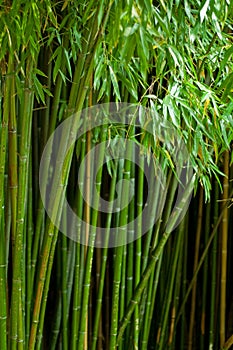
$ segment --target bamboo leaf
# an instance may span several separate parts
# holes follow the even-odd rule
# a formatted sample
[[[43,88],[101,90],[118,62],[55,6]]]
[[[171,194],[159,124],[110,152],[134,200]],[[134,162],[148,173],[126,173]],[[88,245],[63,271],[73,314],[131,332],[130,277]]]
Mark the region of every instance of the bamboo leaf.
[[[70,62],[70,59],[68,51],[64,48],[63,50],[66,64],[66,67],[70,76],[71,79],[72,77],[72,70]]]
[[[62,60],[62,54],[63,50],[61,46],[60,45],[56,51],[56,59],[53,71],[53,82],[55,83],[57,75],[60,69]]]
[[[118,100],[121,101],[120,93],[117,79],[112,67],[109,65],[110,76],[113,86],[114,92]]]
[[[206,0],[203,6],[200,11],[200,22],[202,23],[204,20],[206,16],[210,2],[210,0]]]
[[[33,79],[35,90],[36,96],[39,103],[40,101],[41,100],[44,105],[45,103],[45,97],[42,84],[40,82],[36,76],[34,76]]]

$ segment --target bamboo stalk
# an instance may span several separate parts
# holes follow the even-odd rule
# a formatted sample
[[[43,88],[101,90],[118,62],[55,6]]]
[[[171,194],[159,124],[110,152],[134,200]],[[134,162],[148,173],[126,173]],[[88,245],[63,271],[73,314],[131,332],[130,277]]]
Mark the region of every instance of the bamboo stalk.
[[[78,287],[82,284],[82,276],[80,272],[80,266],[82,261],[81,256],[81,252],[80,243],[76,243],[75,265],[74,282],[74,287],[73,306],[72,315],[71,338],[71,350],[77,350],[77,344],[79,324],[80,313],[81,303],[81,288]],[[84,183],[84,167],[79,170],[80,181],[79,184],[81,192],[77,191],[75,202],[77,203],[77,215],[81,218],[83,214],[83,199],[81,194],[83,189]],[[86,146],[85,147],[86,140],[85,135],[83,135],[81,144],[80,163],[83,159],[85,154],[85,150]],[[80,242],[81,231],[81,227],[78,227],[77,238],[78,236],[78,242]]]
[[[82,303],[80,318],[79,336],[78,343],[78,349],[82,350],[83,346],[86,332],[87,334],[86,324],[86,320],[88,309],[88,302],[90,290],[90,285],[92,266],[94,249],[94,245],[96,234],[93,229],[89,234],[88,241],[88,246],[86,259],[85,264],[85,270],[83,286]],[[101,140],[102,144],[100,144],[100,148],[98,156],[98,160],[97,164],[103,164],[104,152],[104,142],[107,137],[107,130],[103,129],[104,132],[101,135]],[[97,209],[92,209],[91,224],[93,228],[97,226],[98,213]],[[99,194],[100,191],[100,187],[103,167],[97,172],[96,181],[96,189]],[[93,208],[98,208],[99,198],[97,194],[93,199]],[[93,163],[93,158],[92,161]]]
[[[17,345],[23,348],[25,339],[24,338],[25,331],[24,330],[22,308],[22,293],[23,265],[22,267],[23,259],[24,223],[26,212],[26,208],[28,185],[28,169],[30,149],[32,115],[32,107],[34,95],[31,89],[31,74],[34,62],[29,57],[27,64],[27,80],[25,86],[26,86],[24,94],[23,109],[21,135],[21,139],[19,151],[19,176],[18,187],[17,218],[16,229],[15,246],[17,247],[15,251],[13,263],[13,280],[12,291],[11,308],[12,312],[11,317],[11,343],[12,349],[16,349]]]
[[[196,271],[198,263],[198,258],[200,242],[201,232],[202,228],[203,208],[203,196],[204,192],[202,187],[200,190],[199,202],[198,211],[198,220],[197,224],[196,233],[195,251],[193,269],[193,273]],[[195,317],[196,301],[196,297],[197,281],[195,280],[193,284],[191,301],[191,305],[190,318],[189,324],[188,345],[188,350],[192,350],[193,342],[194,325]]]
[[[200,350],[204,350],[205,348],[206,329],[207,319],[206,321],[207,311],[207,300],[208,292],[207,288],[208,276],[208,260],[206,259],[203,265],[203,278],[202,287],[203,285],[202,292],[202,300],[201,321],[201,329],[200,346]],[[205,222],[205,226],[204,243],[205,247],[207,243],[210,231],[211,223],[210,219],[211,217],[211,206],[209,202],[206,207]]]
[[[7,201],[7,193],[5,190],[5,174],[6,162],[7,140],[8,127],[10,100],[9,87],[10,89],[10,82],[7,77],[4,86],[2,86],[2,78],[1,81],[1,90],[0,95],[1,113],[0,154],[0,223],[1,227],[0,234],[0,288],[1,298],[2,302],[0,306],[0,346],[3,350],[7,350],[7,264],[8,258],[6,250],[7,248],[6,224],[4,214],[4,207],[6,206],[5,202]],[[4,99],[2,102],[2,94],[4,94]],[[9,222],[8,217],[6,220]]]
[[[160,334],[159,345],[158,349],[163,349],[165,345],[165,336],[167,335],[168,327],[168,323],[169,311],[171,311],[173,319],[172,320],[172,328],[174,328],[174,309],[171,310],[171,307],[172,295],[174,292],[173,287],[174,289],[174,284],[177,270],[177,266],[179,255],[181,251],[181,246],[182,238],[184,231],[184,220],[182,224],[180,227],[177,231],[176,238],[175,247],[173,250],[173,255],[172,259],[171,259],[173,263],[169,272],[168,280],[169,282],[169,288],[166,288],[165,293],[165,297],[166,303],[163,304],[163,308],[162,315],[163,317],[161,333]],[[172,337],[172,334],[170,334],[169,337]],[[168,342],[169,344],[169,340],[168,338]]]
[[[221,278],[220,301],[220,345],[222,348],[225,342],[226,332],[226,298],[227,276],[227,251],[228,229],[228,210],[226,207],[224,210],[222,222],[222,229],[221,262]],[[224,172],[225,176],[223,180],[223,199],[224,201],[228,200],[229,190],[229,152],[230,151],[226,151],[224,155]]]
[[[155,300],[157,292],[158,287],[161,268],[163,258],[163,254],[162,252],[160,258],[159,256],[158,264],[155,269],[156,270],[152,271],[149,283],[147,295],[144,319],[143,323],[142,338],[141,340],[142,350],[146,350],[148,348],[149,336],[150,333],[154,310],[153,305],[155,305]]]
[[[101,309],[103,302],[104,276],[105,278],[107,263],[108,248],[104,248],[102,252],[102,257],[100,275],[98,291],[96,301],[97,303],[96,308],[93,328],[92,343],[91,350],[95,350],[96,348],[97,340],[97,336],[99,324],[101,313]],[[116,169],[113,174],[113,176],[111,180],[109,198],[109,205],[110,209],[106,219],[106,240],[104,245],[107,246],[110,226],[111,225],[112,215],[112,211],[113,201],[115,193],[116,179]]]
[[[138,224],[136,229],[137,231],[138,238],[135,243],[135,274],[134,280],[135,282],[134,287],[135,289],[140,281],[141,275],[141,264],[142,246],[142,242],[141,238],[142,232],[142,217],[140,221],[138,218]],[[143,201],[144,173],[144,157],[140,157],[139,162],[138,176],[137,197],[137,217],[139,218],[142,212],[143,206]],[[133,340],[135,349],[139,349],[139,342],[140,322],[140,315],[139,310],[140,312],[139,306],[136,306],[134,313],[134,338]]]
[[[216,308],[216,299],[217,277],[217,267],[218,253],[217,255],[218,247],[218,239],[217,235],[216,235],[213,240],[213,246],[211,252],[212,275],[211,284],[210,306],[210,308],[211,312],[210,317],[209,340],[209,350],[213,349],[214,347],[215,339],[215,335],[216,313],[217,315]],[[219,205],[217,201],[219,197],[219,187],[216,181],[215,180],[214,187],[214,195],[213,224],[215,226],[218,218],[219,212]]]

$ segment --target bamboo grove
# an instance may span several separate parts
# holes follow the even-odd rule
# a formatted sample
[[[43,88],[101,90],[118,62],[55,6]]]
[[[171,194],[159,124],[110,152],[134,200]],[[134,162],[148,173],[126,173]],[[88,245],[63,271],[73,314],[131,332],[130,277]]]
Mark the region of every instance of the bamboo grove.
[[[0,263],[0,349],[61,349],[65,350],[186,349],[215,350],[231,349],[233,342],[233,281],[232,276],[233,254],[232,220],[233,160],[232,146],[233,134],[233,97],[232,93],[233,71],[233,0],[171,0],[167,1],[157,0],[44,1],[2,0],[0,4]],[[91,119],[87,112],[86,125],[87,129],[69,151],[63,170],[63,185],[70,205],[77,215],[92,226],[92,230],[81,243],[69,238],[60,231],[46,213],[39,188],[39,171],[41,158],[49,137],[61,123],[80,111],[111,102],[118,103],[123,102],[152,109],[161,120],[168,121],[187,148],[194,173],[194,191],[187,213],[179,225],[167,233],[165,227],[172,219],[172,208],[176,199],[179,183],[172,159],[173,140],[165,148],[165,143],[157,140],[153,130],[145,129],[146,118],[139,118],[139,124],[135,127],[123,123],[113,124],[107,119],[100,125],[88,130]],[[101,248],[89,243],[98,239],[98,226],[104,226],[106,230],[128,224],[143,211],[147,196],[155,206],[148,220],[153,219],[158,203],[163,202],[162,210],[156,223],[144,234],[126,244]],[[156,156],[167,179],[167,191],[157,190],[151,191],[145,176],[151,153]],[[132,140],[145,150],[145,160],[138,164],[129,160],[136,157],[130,142],[125,159],[113,158],[118,149],[120,137]],[[129,204],[120,211],[100,213],[95,190],[111,205],[118,193],[119,200]],[[102,164],[93,180],[91,160],[82,168],[82,160],[96,145],[100,145],[96,163]],[[59,215],[63,197],[58,192],[53,201],[54,216]],[[82,185],[88,198],[94,195],[95,207],[90,207],[83,197]],[[130,196],[128,181],[134,185],[134,197]],[[138,221],[138,232],[143,232],[143,222]],[[62,143],[57,142],[56,147],[62,151]],[[133,225],[128,234],[134,235]],[[65,219],[62,225],[70,226]],[[111,142],[112,148],[106,146]]]

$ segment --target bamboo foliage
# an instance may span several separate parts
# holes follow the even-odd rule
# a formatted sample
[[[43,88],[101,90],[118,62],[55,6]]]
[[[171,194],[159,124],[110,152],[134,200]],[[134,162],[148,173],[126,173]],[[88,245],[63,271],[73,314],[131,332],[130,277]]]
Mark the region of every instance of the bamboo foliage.
[[[112,349],[229,349],[232,345],[233,295],[232,284],[232,239],[230,223],[232,219],[233,108],[232,91],[232,1],[219,2],[215,0],[197,1],[131,1],[32,1],[28,2],[12,0],[0,2],[0,241],[0,349]],[[196,188],[188,211],[180,225],[173,230],[179,217],[178,211],[173,211],[179,189],[179,170],[174,165],[175,144],[172,136],[158,139],[158,126],[171,125],[188,150],[194,175],[190,182]],[[51,147],[41,174],[56,194],[48,199],[53,217],[60,218],[64,231],[68,228],[76,234],[77,240],[69,239],[56,227],[44,208],[39,186],[39,169],[42,155],[49,138],[60,124],[75,115],[73,130],[84,130],[81,136],[70,148],[62,165],[60,159],[73,136],[66,129]],[[128,126],[124,119],[114,124],[108,118],[92,113],[92,105],[125,102],[150,109],[150,116],[139,114],[136,126],[132,120]],[[92,226],[80,224],[77,228],[62,211],[65,196],[78,217]],[[165,190],[160,186],[150,189],[146,171],[150,170],[151,179],[156,178],[156,167],[158,163],[166,180]],[[133,220],[141,214],[147,203],[152,203],[146,222],[152,222],[158,214],[158,219],[142,237],[145,222],[138,220],[135,228]],[[55,168],[61,170],[61,178],[53,178],[53,169],[47,169],[57,149]],[[183,190],[180,209],[185,211],[192,187]],[[116,227],[115,248],[108,248],[111,227]],[[100,227],[104,227],[106,234],[103,248],[93,248],[101,239]],[[108,203],[108,212],[102,212],[99,193]],[[128,228],[129,244],[121,240],[125,233],[125,224]],[[84,121],[80,119],[80,111],[88,107]],[[138,154],[128,140],[139,146]],[[114,203],[123,210],[114,212]],[[124,160],[119,155],[123,148]]]

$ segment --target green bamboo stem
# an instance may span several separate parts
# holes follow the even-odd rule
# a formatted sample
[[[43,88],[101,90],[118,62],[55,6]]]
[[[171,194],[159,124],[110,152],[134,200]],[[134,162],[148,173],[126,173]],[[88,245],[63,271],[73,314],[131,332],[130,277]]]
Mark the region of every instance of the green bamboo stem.
[[[222,233],[221,259],[221,273],[220,304],[220,347],[223,347],[225,342],[226,336],[226,300],[227,278],[227,252],[228,230],[228,210],[229,209],[225,208],[223,213],[222,224],[222,230],[221,235]],[[229,151],[225,151],[224,158],[224,172],[225,176],[223,180],[223,199],[224,201],[228,200],[229,190]]]
[[[209,340],[209,350],[213,349],[214,348],[215,338],[215,334],[216,312],[216,298],[217,276],[217,265],[218,239],[217,235],[216,235],[213,240],[211,252],[211,263],[212,267],[211,274],[212,275],[211,282],[210,307]],[[213,195],[214,200],[213,219],[213,224],[215,228],[218,219],[219,213],[219,205],[217,201],[219,197],[219,186],[217,182],[218,181],[215,181],[214,186],[214,197]]]
[[[155,230],[152,226],[148,233],[146,233],[145,240],[143,247],[142,258],[142,272],[144,272],[145,268],[146,268],[149,257],[150,251],[150,249],[154,249],[157,244],[159,232],[161,221],[161,215],[155,225],[156,229]],[[153,218],[156,214],[156,210],[159,210],[159,206],[158,203],[160,202],[159,198],[164,195],[165,198],[166,194],[166,193],[161,194],[161,190],[159,186],[157,186],[154,193],[151,192],[153,191],[149,191],[148,196],[150,197],[149,201],[151,204],[151,201],[153,203],[153,207],[151,211],[151,217]],[[154,179],[154,174],[155,173],[151,172],[150,176]],[[153,196],[154,200],[153,201],[151,200],[151,196]],[[149,217],[148,220],[150,219]]]
[[[185,236],[187,232],[188,218],[188,217],[187,213],[180,225],[179,229],[178,229],[181,234],[182,238],[181,236],[180,250],[177,269],[177,275],[176,277],[174,290],[173,301],[171,311],[171,319],[169,335],[168,342],[168,346],[170,349],[174,349],[176,345],[176,331],[175,322],[178,308],[179,304],[180,297],[182,285],[181,284],[182,273],[184,256],[184,248]]]
[[[120,292],[120,288],[122,272],[122,261],[124,249],[124,245],[123,245],[126,241],[125,235],[128,235],[124,228],[121,229],[121,225],[123,227],[127,224],[128,220],[128,207],[124,205],[128,202],[129,190],[128,185],[129,187],[130,173],[131,165],[129,160],[133,150],[132,147],[132,143],[126,145],[124,167],[124,171],[123,178],[128,181],[122,185],[121,193],[121,197],[120,208],[122,207],[119,220],[119,224],[116,237],[116,241],[118,245],[122,244],[115,249],[114,271],[113,280],[112,305],[111,314],[111,319],[110,342],[109,349],[114,350],[116,346],[119,311],[120,304],[119,302]]]
[[[124,247],[125,246],[121,246],[114,249],[116,250],[116,254],[114,263],[115,267],[114,269],[113,284],[113,294],[112,292],[113,297],[112,298],[111,319],[110,340],[109,349],[112,350],[116,348],[116,342],[117,330],[118,322],[119,302],[120,287],[121,277],[121,268],[122,258]]]
[[[40,286],[40,288],[43,283],[43,291],[38,287],[36,297],[37,297],[36,302],[38,302],[41,298],[42,302],[38,307],[37,303],[34,304],[34,312],[32,318],[32,323],[29,341],[29,349],[34,349],[38,350],[41,348],[41,344],[43,336],[43,329],[45,318],[46,304],[47,300],[47,296],[49,288],[52,269],[54,256],[56,245],[58,234],[58,229],[53,227],[51,237],[55,238],[51,245],[50,251],[48,256],[47,267],[46,276],[44,277],[39,276],[38,286]],[[38,317],[38,321],[35,321],[35,316]],[[37,293],[43,293],[40,295]],[[42,265],[46,262],[43,262],[42,264]]]
[[[90,290],[90,285],[92,266],[93,257],[94,249],[94,244],[96,236],[96,232],[92,232],[95,231],[89,232],[88,242],[89,246],[88,246],[86,259],[85,264],[85,270],[83,286],[82,303],[80,315],[80,322],[78,344],[78,349],[83,349],[85,336],[87,332],[86,326],[86,322],[88,310],[88,302]],[[104,142],[107,137],[107,128],[103,127],[101,135],[101,141],[98,158],[97,164],[103,164],[104,154],[105,149],[104,146]],[[103,165],[97,173],[96,178],[96,190],[99,194],[100,192],[101,181]],[[98,214],[98,210],[92,209],[91,223],[92,227],[96,227],[97,225]],[[97,193],[93,200],[93,208],[98,208],[99,199],[99,195]]]
[[[13,243],[15,239],[16,231],[17,204],[18,179],[17,170],[17,135],[16,116],[15,103],[16,105],[15,96],[15,88],[14,69],[14,65],[12,55],[10,55],[8,65],[8,74],[9,74],[8,78],[10,82],[10,90],[6,93],[9,93],[9,99],[10,109],[8,129],[9,131],[9,184],[11,195],[11,204],[12,226],[12,231]],[[14,247],[14,242],[13,246]]]
[[[83,264],[80,256],[81,254],[80,243],[76,243],[75,265],[74,280],[74,291],[72,311],[71,339],[71,349],[76,350],[77,348],[78,331],[79,327],[79,323],[81,304],[81,288],[78,287],[82,284],[82,276],[80,273],[80,265],[83,266]],[[83,193],[84,179],[84,167],[79,170],[80,181],[79,183],[80,189],[77,193],[75,201],[77,204],[77,214],[80,219],[83,214],[83,199],[81,193]],[[80,162],[83,160],[85,153],[86,146],[85,145],[86,142],[85,135],[83,135],[81,145]],[[77,237],[80,239],[81,233],[81,227],[78,227]]]
[[[61,236],[59,233],[58,237],[54,259],[54,264],[56,267],[55,271],[54,286],[55,288],[58,292],[56,296],[56,309],[53,315],[53,319],[52,319],[49,337],[49,341],[47,340],[50,349],[56,349],[58,346],[58,342],[59,344],[58,338],[60,338],[61,330],[62,307],[61,284],[62,264],[60,256],[61,246]]]
[[[187,220],[185,233],[184,238],[184,247],[182,261],[182,279],[181,284],[182,282],[181,289],[181,300],[183,300],[186,294],[187,286],[187,270],[188,262],[187,264],[188,258],[188,220]],[[180,322],[180,340],[179,345],[181,350],[185,349],[186,338],[187,330],[187,325],[186,316],[185,312],[182,312],[182,314]],[[175,330],[177,327],[177,322],[175,322]],[[177,320],[178,315],[175,319]]]
[[[127,260],[126,279],[126,297],[125,295],[126,301],[125,299],[126,306],[128,305],[131,299],[133,292],[133,283],[134,259],[134,242],[132,242],[128,244],[127,251]],[[126,330],[125,339],[129,339],[129,343],[132,344],[132,341],[131,336],[132,338],[131,325],[129,321],[129,324]],[[128,218],[132,220],[130,217]],[[129,347],[129,345],[126,346]],[[130,236],[130,231],[129,234]],[[134,233],[133,231],[132,234]]]
[[[135,242],[133,241],[127,245],[127,262],[126,279],[126,283],[125,306],[128,306],[129,303],[133,293],[134,277],[134,262]],[[134,238],[134,221],[136,209],[135,208],[135,200],[134,197],[129,206],[129,223],[130,221],[128,236],[130,240]],[[133,335],[132,328],[129,322],[129,324],[126,330],[125,339],[128,339],[128,342],[127,347],[130,347],[133,341],[133,339],[132,341]],[[132,174],[132,178],[135,178],[136,175],[135,168],[133,165]],[[120,319],[124,316],[122,315],[121,314]]]
[[[153,315],[154,310],[153,305],[155,305],[156,292],[157,292],[158,287],[161,268],[161,266],[163,258],[163,253],[162,253],[158,260],[157,268],[153,271],[152,271],[150,279],[148,284],[147,299],[146,298],[145,313],[143,323],[142,335],[141,340],[141,344],[142,350],[146,350],[148,348],[148,344],[150,331]]]
[[[30,330],[31,318],[31,304],[32,302],[31,297],[33,293],[33,287],[31,283],[31,257],[33,237],[33,228],[34,230],[33,223],[33,200],[32,177],[32,154],[30,154],[29,173],[28,199],[27,218],[27,224],[28,230],[25,234],[25,238],[26,254],[26,281],[25,279],[26,287],[26,296],[25,301],[26,305],[25,316],[25,346],[28,347],[28,343]]]
[[[0,213],[0,273],[0,296],[1,300],[0,309],[0,345],[1,349],[6,350],[7,348],[7,260],[8,262],[6,250],[7,245],[6,234],[6,224],[4,218],[5,207],[1,206]],[[6,141],[7,129],[7,123],[5,128],[3,123],[6,122],[6,118],[8,115],[6,114],[2,120],[1,141],[1,146],[0,161],[1,159],[0,168],[0,191],[2,196],[0,202],[4,201],[4,188],[5,180],[4,176],[5,162],[4,152],[5,154],[4,145]],[[6,195],[8,193],[5,191]]]
[[[122,259],[122,263],[121,274],[122,274],[120,286],[119,297],[119,318],[120,320],[122,316],[123,318],[125,306],[125,298],[126,280],[126,267],[127,247],[125,244],[123,247]],[[119,350],[122,350],[123,348],[123,342],[121,342],[118,347]]]
[[[1,226],[0,235],[0,296],[2,301],[0,308],[0,346],[3,350],[7,350],[7,259],[7,255],[6,250],[7,246],[6,237],[6,225],[4,216],[5,210],[4,210],[7,193],[5,190],[5,176],[6,160],[7,140],[8,126],[10,102],[10,81],[6,78],[5,86],[2,86],[2,80],[1,82],[0,101],[1,113],[0,154],[0,228]],[[2,104],[2,94],[4,94],[4,99]],[[2,106],[3,108],[3,114],[2,111]]]
[[[31,134],[32,108],[34,95],[31,89],[31,74],[33,66],[33,63],[30,58],[27,63],[27,77],[26,86],[24,94],[22,122],[20,147],[19,150],[19,175],[17,217],[15,244],[16,247],[13,262],[13,278],[12,293],[11,308],[12,312],[11,317],[11,343],[12,349],[16,349],[17,346],[22,349],[23,348],[25,339],[18,337],[24,335],[23,325],[22,302],[22,278],[23,268],[22,264],[23,254],[24,228],[24,222],[26,214],[26,208],[25,203],[27,202],[28,180],[28,168]]]
[[[195,272],[197,268],[198,262],[198,258],[200,243],[201,232],[202,228],[203,208],[203,202],[204,192],[202,187],[200,190],[199,204],[198,211],[198,220],[196,230],[195,254],[194,259],[193,272]],[[188,345],[188,350],[192,350],[193,342],[193,337],[194,327],[195,317],[196,301],[196,297],[197,281],[195,280],[193,285],[191,303],[190,319],[189,324]]]
[[[136,240],[135,245],[135,268],[134,287],[135,289],[140,281],[141,275],[141,269],[142,241],[141,237],[142,233],[142,217],[140,221],[138,218],[138,224],[136,229],[139,238]],[[139,218],[142,212],[143,206],[143,201],[144,173],[144,157],[140,157],[139,162],[138,176],[137,199],[137,217]],[[140,321],[140,310],[138,304],[135,309],[134,316],[134,340],[133,338],[135,349],[139,349],[139,343]]]
[[[67,240],[66,236],[62,235],[62,239],[61,237],[62,243],[61,249],[62,255],[61,253],[62,269],[62,347],[64,350],[68,350],[68,331],[67,327],[68,315],[67,288],[68,281],[67,260]]]
[[[1,335],[0,341],[0,345],[1,349],[6,350],[7,348],[7,292],[6,271],[6,266],[7,268],[6,260],[6,256],[5,251],[6,243],[4,235],[4,220],[2,219],[0,225],[1,223],[1,234],[2,232],[0,239],[0,296],[2,301],[0,307],[0,337]]]
[[[203,288],[202,289],[202,298],[201,329],[200,346],[200,350],[204,350],[205,348],[206,330],[206,326],[207,320],[206,322],[207,306],[207,298],[208,294],[207,290],[208,274],[208,261],[206,258],[205,261],[203,265],[203,280],[202,284]],[[210,231],[211,223],[210,217],[211,213],[211,207],[209,202],[206,207],[205,222],[205,226],[204,243],[205,247],[207,243]]]
[[[173,251],[173,255],[172,259],[171,259],[173,263],[169,272],[168,280],[169,282],[169,288],[166,289],[165,296],[166,303],[162,304],[164,305],[162,313],[163,317],[162,326],[158,347],[159,350],[164,349],[165,343],[165,338],[168,328],[168,323],[169,311],[171,311],[171,307],[172,295],[174,292],[174,285],[177,269],[178,258],[182,248],[181,246],[182,238],[184,231],[184,225],[181,225],[179,229],[177,230],[175,239],[176,237],[175,247]]]
[[[103,248],[102,253],[101,267],[100,274],[98,291],[96,299],[96,306],[94,322],[93,329],[91,350],[95,350],[96,348],[97,341],[98,337],[98,330],[101,313],[101,310],[103,302],[103,295],[105,276],[106,272],[107,260],[108,252],[108,248]],[[116,170],[115,170],[112,177],[110,185],[109,200],[109,209],[110,209],[106,219],[106,239],[104,243],[105,246],[107,246],[108,240],[109,230],[111,226],[112,216],[112,210],[114,197],[115,193],[116,179]]]

